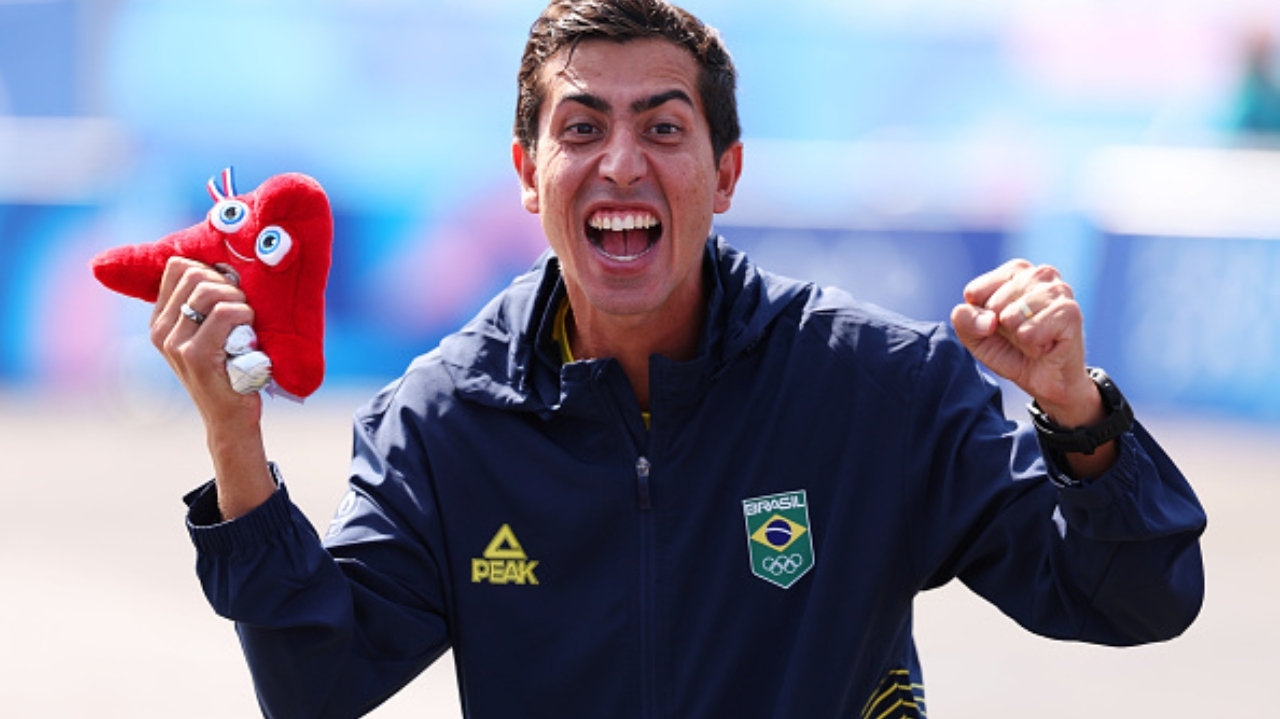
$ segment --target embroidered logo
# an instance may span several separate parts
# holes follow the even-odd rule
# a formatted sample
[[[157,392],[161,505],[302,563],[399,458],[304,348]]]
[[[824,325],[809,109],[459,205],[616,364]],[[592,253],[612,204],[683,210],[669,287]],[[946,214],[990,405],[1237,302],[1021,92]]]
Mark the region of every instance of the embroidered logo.
[[[789,588],[813,567],[815,560],[805,490],[797,490],[743,500],[743,507],[752,573],[757,577],[783,588]]]
[[[486,547],[481,558],[472,558],[472,582],[475,583],[535,585],[540,584],[534,572],[539,562],[535,560],[529,560],[524,550],[508,524],[503,524]]]

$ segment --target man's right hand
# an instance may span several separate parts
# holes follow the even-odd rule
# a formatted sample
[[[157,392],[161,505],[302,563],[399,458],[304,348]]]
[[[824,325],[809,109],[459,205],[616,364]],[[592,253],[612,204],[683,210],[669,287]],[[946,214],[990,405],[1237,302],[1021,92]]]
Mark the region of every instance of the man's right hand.
[[[176,256],[168,261],[150,323],[151,340],[174,371],[192,399],[204,422],[207,441],[217,480],[219,507],[225,520],[241,516],[267,500],[275,490],[267,465],[261,430],[262,401],[258,393],[238,394],[232,387],[227,374],[225,342],[234,327],[253,324],[253,313],[242,290],[221,274],[206,265]],[[198,323],[181,311],[184,304],[205,318]]]

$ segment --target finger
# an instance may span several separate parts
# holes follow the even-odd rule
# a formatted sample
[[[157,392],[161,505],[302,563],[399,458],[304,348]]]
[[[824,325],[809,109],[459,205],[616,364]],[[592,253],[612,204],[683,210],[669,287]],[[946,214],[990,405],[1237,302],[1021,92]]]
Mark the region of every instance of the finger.
[[[246,298],[245,294],[241,289],[223,280],[211,281],[204,276],[195,285],[183,304],[207,318],[203,322],[216,311],[221,303],[244,303]]]
[[[954,306],[951,315],[951,321],[957,336],[964,345],[972,351],[984,340],[991,336],[996,330],[996,315],[987,309],[965,303]]]
[[[1003,317],[1006,309],[1019,298],[1040,292],[1040,286],[1060,282],[1060,277],[1056,268],[1048,265],[1032,266],[1028,265],[1013,274],[1002,284],[993,291],[984,305]]]
[[[1009,332],[1016,332],[1025,325],[1034,322],[1040,311],[1046,307],[1048,303],[1030,293],[1025,293],[1005,303],[1003,307],[998,310],[998,323],[1001,328]]]
[[[205,266],[197,262],[185,258],[173,257],[167,261],[156,303],[153,307],[151,323],[151,337],[153,344],[164,353],[164,346],[174,341],[171,337],[175,332],[188,337],[194,332],[194,327],[184,327],[183,323],[192,324],[181,315],[180,306],[186,302],[199,281],[197,274],[205,270]]]
[[[162,281],[162,287],[152,312],[152,342],[158,347],[165,343],[176,330],[181,335],[180,340],[194,333],[194,329],[183,324],[198,325],[182,313],[182,306],[186,304],[198,313],[207,315],[215,301],[207,300],[203,303],[194,296],[202,285],[213,287],[231,287],[222,275],[205,265],[183,258],[171,258],[167,265]]]
[[[152,320],[153,324],[168,306],[171,298],[186,272],[191,269],[203,267],[201,263],[183,257],[173,256],[168,259],[162,277],[157,299],[153,307]]]
[[[207,408],[235,401],[226,366],[228,355],[225,348],[227,337],[235,326],[253,323],[253,310],[243,302],[228,300],[218,302],[211,308],[205,321],[199,325],[183,318],[167,340],[163,351],[189,393],[200,407]]]
[[[1010,340],[1029,358],[1037,359],[1067,352],[1074,352],[1083,356],[1083,317],[1079,304],[1069,297],[1060,297],[1053,300],[1030,319],[1019,318],[1017,327],[1009,331]]]
[[[171,265],[176,281],[171,281],[162,308],[158,301],[151,329],[152,341],[180,380],[191,390],[194,385],[204,382],[207,375],[226,372],[221,366],[225,358],[222,346],[230,329],[220,327],[218,322],[207,328],[208,319],[222,303],[243,303],[243,291],[228,284],[222,276],[202,264],[185,261]]]
[[[966,285],[963,294],[966,303],[981,307],[988,306],[991,296],[1020,272],[1032,267],[1031,263],[1023,259],[1014,259],[1003,264],[999,267],[975,278]]]
[[[1070,286],[1062,280],[1056,269],[1049,266],[1040,266],[1020,274],[1008,282],[989,299],[989,307],[997,313],[1001,330],[1011,333],[1021,332],[1024,327],[1036,327],[1042,320],[1042,316],[1045,311],[1056,306],[1062,300],[1074,303],[1074,294]]]
[[[233,329],[242,325],[247,325],[252,327],[255,315],[253,310],[243,299],[242,294],[239,298],[231,297],[218,301],[213,307],[201,327],[208,335],[210,341],[215,342],[219,348],[225,348],[228,337]]]
[[[229,300],[217,302],[210,310],[205,321],[200,325],[187,343],[180,349],[188,366],[203,373],[215,374],[225,379],[225,361],[229,358],[226,350],[227,338],[235,327],[242,325],[252,325],[254,317],[253,310],[242,301]]]
[[[209,281],[206,270],[199,269],[188,272],[170,297],[170,305],[177,304],[177,315],[166,339],[169,352],[191,341],[198,351],[209,352],[208,347],[223,347],[234,321],[239,318],[239,323],[252,323],[252,313],[245,301],[245,296],[242,290],[221,280]],[[184,289],[188,282],[195,282],[194,287],[189,293]],[[185,294],[187,299],[180,304],[176,301]]]

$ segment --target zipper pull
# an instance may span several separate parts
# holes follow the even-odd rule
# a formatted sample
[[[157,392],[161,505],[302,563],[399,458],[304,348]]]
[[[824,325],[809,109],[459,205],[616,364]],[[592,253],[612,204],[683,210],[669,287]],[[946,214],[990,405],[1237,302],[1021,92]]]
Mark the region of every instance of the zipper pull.
[[[651,509],[652,505],[650,491],[650,473],[651,465],[648,459],[641,455],[637,460],[635,466],[638,482],[638,490],[639,508],[646,510]]]

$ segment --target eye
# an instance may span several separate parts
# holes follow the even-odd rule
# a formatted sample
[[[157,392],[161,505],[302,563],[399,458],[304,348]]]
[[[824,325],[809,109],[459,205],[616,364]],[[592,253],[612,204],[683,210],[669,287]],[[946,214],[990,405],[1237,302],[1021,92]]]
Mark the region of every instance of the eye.
[[[210,210],[209,219],[218,230],[225,233],[232,233],[237,231],[248,218],[249,210],[246,204],[237,200],[224,200],[219,202]]]
[[[567,140],[573,142],[579,142],[592,139],[594,136],[599,134],[597,127],[589,122],[574,122],[565,126],[564,135]]]
[[[678,124],[671,122],[657,122],[650,127],[648,131],[650,137],[656,141],[666,143],[670,143],[679,140],[682,134],[682,127]]]
[[[288,255],[292,246],[291,236],[283,229],[277,226],[268,226],[259,233],[255,248],[258,259],[270,266],[276,266]]]

